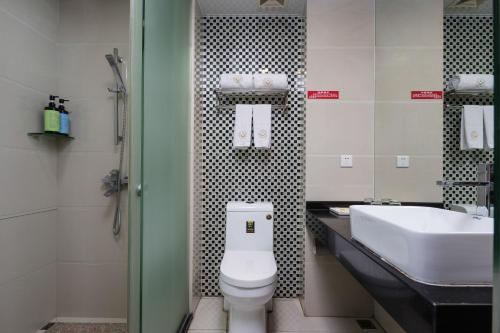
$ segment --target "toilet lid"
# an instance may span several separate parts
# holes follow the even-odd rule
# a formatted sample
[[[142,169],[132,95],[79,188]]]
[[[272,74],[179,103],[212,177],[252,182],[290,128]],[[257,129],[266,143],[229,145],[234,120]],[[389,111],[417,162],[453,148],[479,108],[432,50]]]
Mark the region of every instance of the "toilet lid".
[[[277,268],[273,252],[269,251],[226,251],[223,258],[220,269],[220,277],[225,282],[236,287],[249,288],[254,288],[268,285],[275,281],[277,273]]]

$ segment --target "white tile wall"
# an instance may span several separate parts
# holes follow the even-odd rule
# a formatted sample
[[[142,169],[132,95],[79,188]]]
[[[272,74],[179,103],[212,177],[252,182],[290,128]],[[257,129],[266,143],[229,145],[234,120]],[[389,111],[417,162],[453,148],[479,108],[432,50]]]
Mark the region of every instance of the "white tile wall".
[[[358,155],[373,155],[373,151],[374,145],[372,140],[365,139],[368,137],[373,137],[374,133],[373,119],[374,113],[374,106],[373,102],[359,103],[351,103],[345,102],[333,103],[317,100],[309,100],[307,108],[307,135],[306,150],[308,155],[340,155],[346,153]]]
[[[9,190],[3,191],[0,203],[0,216],[4,217],[55,207],[57,203],[57,153],[44,151],[23,149],[4,148],[0,147],[0,159],[2,162],[2,172],[0,172],[0,188]]]
[[[442,90],[443,54],[443,4],[432,0],[404,0],[396,2],[385,0],[376,1],[377,28],[376,33],[376,77],[375,150],[376,155],[375,170],[375,197],[380,198],[391,198],[401,201],[420,202],[442,202],[442,189],[435,185],[435,181],[442,178],[442,158],[443,154],[442,139],[443,128],[442,113],[442,100],[429,101],[411,100],[410,95],[412,90]],[[396,169],[395,160],[397,155],[410,155],[410,167],[406,169]]]
[[[58,181],[59,188],[58,192],[59,200],[59,206],[110,206],[113,202],[114,198],[110,197],[107,198],[103,196],[102,179],[110,170],[118,166],[118,154],[94,152],[73,152],[69,153],[60,153],[58,166],[59,170]],[[109,135],[113,135],[112,130]]]
[[[59,0],[0,0],[0,9],[16,17],[16,19],[27,25],[39,33],[54,41],[56,40],[57,28],[59,21]]]
[[[32,333],[56,316],[56,259],[57,195],[57,144],[50,140],[37,140],[27,136],[26,132],[41,130],[41,112],[48,98],[47,94],[56,88],[55,28],[58,21],[58,0],[41,1],[33,0],[0,0],[0,44],[4,46],[0,51],[0,154],[0,266],[0,331],[7,332]]]
[[[307,100],[306,143],[306,200],[361,200],[367,197],[388,197],[403,201],[441,201],[440,189],[430,184],[441,177],[442,160],[442,101],[412,101],[409,94],[413,90],[442,90],[443,37],[442,26],[443,14],[442,4],[431,0],[374,1],[320,0],[310,0],[307,4],[308,39],[307,44],[307,90],[340,90],[340,100]],[[398,170],[389,161],[399,155],[408,155],[415,160],[406,171]],[[341,169],[339,159],[341,154],[353,155],[354,167]],[[430,162],[428,171],[420,168],[424,160]],[[411,184],[424,184],[411,191],[406,186]],[[379,160],[370,162],[376,155]]]
[[[49,39],[11,14],[5,11],[0,9],[0,42],[5,46],[0,53],[0,76],[4,77],[47,94],[55,87],[57,78],[55,69],[56,63],[55,42]]]
[[[122,0],[61,0],[60,9],[60,24],[58,34],[58,41],[61,43],[67,43],[71,44],[76,43],[109,44],[118,43],[128,44],[129,32],[129,2]]]
[[[58,211],[57,240],[58,251],[57,256],[59,262],[84,263],[127,263],[127,221],[123,221],[123,233],[116,239],[110,231],[113,223],[114,210],[107,207],[61,207]]]
[[[128,59],[128,0],[97,1],[69,0],[0,0],[0,44],[7,46],[0,50],[0,147],[0,188],[4,189],[0,196],[0,327],[7,332],[32,333],[56,316],[89,317],[126,317],[126,262],[127,252],[126,211],[122,235],[116,240],[111,232],[114,201],[102,197],[101,178],[118,165],[117,149],[113,144],[113,128],[114,102],[105,88],[112,86],[113,76],[103,55],[118,46],[122,55]],[[58,144],[54,139],[36,139],[26,136],[27,132],[41,130],[43,109],[48,101],[48,94],[56,92],[72,100],[68,105],[72,112],[74,142]]]
[[[328,200],[326,201],[362,200],[373,195],[374,180],[373,175],[374,160],[372,155],[367,155],[363,156],[357,155],[353,156],[353,168],[340,168],[340,155],[307,155],[308,163],[306,179],[307,200],[316,201]]]
[[[36,271],[45,266],[50,265],[55,263],[56,253],[56,227],[57,211],[54,209],[44,212],[24,215],[16,217],[0,220],[0,286],[8,284],[19,277],[24,276]]]
[[[77,263],[60,263],[57,264],[57,314],[61,317],[90,317],[113,318],[124,318],[126,313],[127,303],[126,299],[127,295],[127,288],[126,279],[122,278],[126,276],[127,268],[126,263],[85,264]]]
[[[388,0],[376,0],[377,34],[376,38],[378,47],[427,47],[442,48],[443,44],[443,32],[442,28],[443,14],[443,2],[432,0],[400,0],[396,1]]]
[[[115,103],[114,96],[106,90],[114,85],[113,75],[104,55],[112,52],[114,47],[119,48],[120,55],[128,61],[128,39],[129,3],[125,0],[60,0],[60,23],[57,36],[58,93],[71,100],[68,105],[71,111],[72,133],[77,139],[60,147],[58,159],[58,224],[57,237],[58,253],[57,257],[58,297],[57,307],[59,316],[70,317],[96,317],[125,318],[127,302],[127,208],[126,198],[122,198],[122,232],[117,239],[112,234],[115,198],[105,198],[101,180],[110,170],[118,167],[119,149],[114,144],[114,121]]]
[[[342,265],[337,260],[334,256],[328,254],[324,255],[317,255],[313,254],[315,245],[310,230],[306,232],[305,280],[305,288],[304,295],[301,301],[305,316],[318,317],[324,316],[335,317],[371,317],[373,314],[373,302],[371,297],[368,293]]]
[[[307,12],[309,20],[307,22],[309,33],[307,42],[308,48],[318,49],[333,48],[348,48],[373,46],[375,41],[374,38],[375,12],[374,1],[370,0],[366,1],[336,0],[334,1],[328,0],[316,0],[308,2]]]
[[[31,333],[35,332],[56,316],[56,264],[52,263],[30,273],[17,278],[6,284],[0,285],[0,322],[2,325],[2,332]]]
[[[375,65],[375,0],[355,2],[344,0],[310,0],[307,4],[308,41],[307,50],[307,90],[340,90],[340,100],[307,100],[306,140],[306,200],[359,200],[373,196],[373,155],[375,79],[374,75]],[[340,154],[353,154],[354,167],[349,169],[340,169]]]
[[[325,48],[317,49],[313,48],[308,45],[307,56],[307,90],[340,90],[340,95],[342,100],[353,101],[373,101],[375,91],[374,70],[374,58],[373,47],[365,47]],[[315,35],[308,26],[308,36]]]

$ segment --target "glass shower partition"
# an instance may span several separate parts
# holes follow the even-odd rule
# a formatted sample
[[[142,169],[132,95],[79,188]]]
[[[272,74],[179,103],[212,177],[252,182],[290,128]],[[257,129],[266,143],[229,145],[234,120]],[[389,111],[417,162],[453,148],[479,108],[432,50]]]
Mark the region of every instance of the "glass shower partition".
[[[495,223],[494,230],[494,260],[493,271],[494,275],[493,314],[493,333],[500,333],[500,197],[497,190],[497,195],[494,196],[495,217],[494,218]],[[494,93],[494,105],[496,111],[500,110],[500,101],[498,97],[500,94],[500,77],[498,70],[500,67],[500,5],[499,1],[493,1],[494,9],[493,17],[494,21],[494,72],[495,76]],[[498,112],[496,112],[494,129],[495,135],[495,156],[500,156],[500,117],[498,116]],[[499,166],[498,159],[496,159],[494,166],[495,172],[498,175]]]
[[[190,77],[191,1],[181,0],[131,0],[131,52],[132,56],[131,81],[130,190],[129,311],[129,333],[150,332],[177,332],[189,311],[188,227],[189,222],[189,153]]]

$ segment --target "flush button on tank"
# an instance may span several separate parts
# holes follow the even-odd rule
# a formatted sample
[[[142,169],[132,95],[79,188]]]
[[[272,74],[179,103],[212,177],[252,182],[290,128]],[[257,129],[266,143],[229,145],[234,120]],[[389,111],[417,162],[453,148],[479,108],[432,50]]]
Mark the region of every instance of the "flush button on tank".
[[[273,219],[272,218],[272,216],[273,215],[270,214],[266,215],[266,219],[269,220]]]

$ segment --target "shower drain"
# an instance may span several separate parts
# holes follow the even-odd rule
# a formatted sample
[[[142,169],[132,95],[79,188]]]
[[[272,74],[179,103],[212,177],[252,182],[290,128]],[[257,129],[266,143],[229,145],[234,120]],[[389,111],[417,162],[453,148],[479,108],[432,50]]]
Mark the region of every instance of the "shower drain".
[[[377,329],[375,325],[373,324],[371,320],[356,320],[356,321],[360,328],[364,330],[368,330]]]

